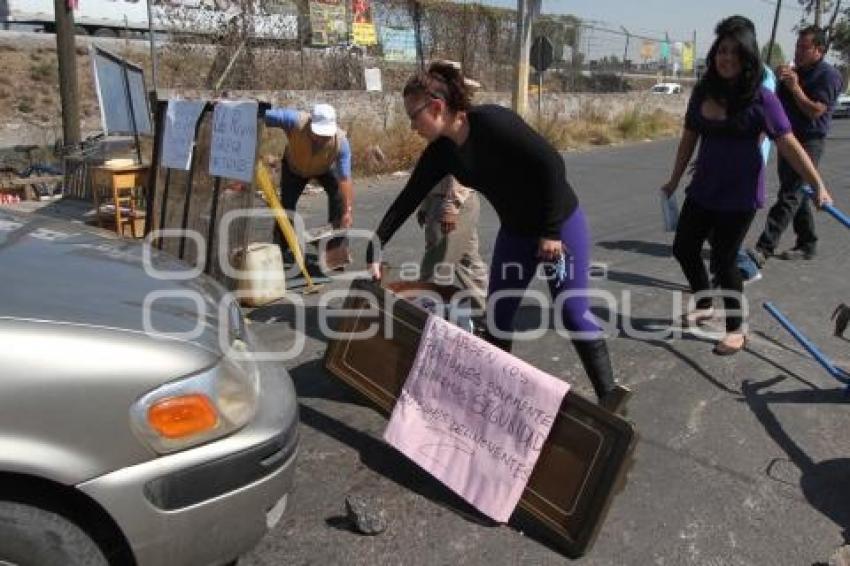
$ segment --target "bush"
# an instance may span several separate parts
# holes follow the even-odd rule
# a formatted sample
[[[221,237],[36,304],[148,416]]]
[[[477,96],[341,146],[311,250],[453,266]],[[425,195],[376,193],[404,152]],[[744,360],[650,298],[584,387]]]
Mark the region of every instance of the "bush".
[[[30,78],[34,81],[38,82],[53,83],[57,81],[57,75],[54,64],[50,61],[35,63],[30,68]]]
[[[644,113],[635,108],[619,116],[616,122],[616,127],[623,139],[627,140],[653,138],[662,135],[671,135],[677,131],[680,120],[667,113],[657,109],[651,113]]]

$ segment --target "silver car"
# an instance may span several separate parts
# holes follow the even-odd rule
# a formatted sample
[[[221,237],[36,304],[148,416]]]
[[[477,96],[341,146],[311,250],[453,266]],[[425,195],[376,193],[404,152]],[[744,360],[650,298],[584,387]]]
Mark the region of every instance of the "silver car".
[[[838,95],[835,107],[832,116],[834,118],[846,118],[850,117],[850,94],[843,93]]]
[[[257,361],[254,340],[238,307],[220,285],[205,276],[186,276],[187,266],[144,245],[114,238],[99,230],[37,216],[16,215],[0,210],[0,564],[75,565],[199,565],[231,563],[251,548],[282,517],[292,485],[298,441],[296,397],[291,379],[282,367]]]

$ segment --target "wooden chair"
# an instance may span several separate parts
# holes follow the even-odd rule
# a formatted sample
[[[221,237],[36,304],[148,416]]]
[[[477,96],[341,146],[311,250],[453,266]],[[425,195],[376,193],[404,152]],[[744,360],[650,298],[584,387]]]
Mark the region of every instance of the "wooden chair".
[[[103,227],[104,221],[109,221],[114,224],[114,230],[120,235],[124,235],[124,226],[129,225],[131,234],[133,238],[141,237],[141,230],[137,228],[137,220],[144,219],[145,211],[136,207],[139,195],[137,189],[143,188],[148,172],[148,165],[144,164],[122,165],[105,165],[95,168],[93,194],[98,227]]]

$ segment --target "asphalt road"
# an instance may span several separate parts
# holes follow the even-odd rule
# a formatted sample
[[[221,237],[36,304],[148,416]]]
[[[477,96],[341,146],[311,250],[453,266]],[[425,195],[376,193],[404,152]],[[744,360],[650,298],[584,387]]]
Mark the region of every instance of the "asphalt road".
[[[728,359],[711,355],[711,343],[689,335],[673,339],[613,337],[610,343],[616,374],[635,390],[629,413],[641,437],[626,488],[614,500],[594,547],[578,564],[808,565],[826,561],[843,542],[845,529],[850,528],[850,409],[838,386],[760,306],[771,299],[840,365],[850,366],[848,341],[833,337],[829,316],[838,302],[847,299],[847,262],[850,233],[824,214],[819,216],[820,255],[809,263],[769,262],[764,279],[746,288],[751,310],[750,350]],[[564,564],[571,561],[538,541],[507,526],[495,527],[477,522],[454,496],[380,440],[387,421],[323,369],[321,360],[326,346],[309,307],[304,353],[287,363],[301,399],[302,439],[294,496],[285,518],[240,565],[311,564],[472,564]],[[685,291],[685,279],[670,254],[671,235],[662,232],[656,188],[668,177],[675,150],[674,140],[594,150],[566,155],[568,175],[589,218],[594,240],[593,260],[607,265],[607,278],[594,281],[597,287],[631,299],[630,309],[618,304],[624,322],[647,331],[668,328],[677,291]],[[571,346],[552,333],[541,340],[517,344],[516,355],[570,382],[581,392],[591,391]],[[821,168],[839,206],[849,210],[850,121],[836,123]],[[405,179],[390,177],[357,184],[356,225],[372,229]],[[341,519],[347,494],[373,498],[389,519],[389,530],[373,538],[354,534]],[[293,344],[292,307],[277,303],[251,312],[254,328],[268,346],[283,349]],[[420,256],[422,234],[410,220],[389,245],[388,260],[394,264]],[[498,222],[489,207],[483,215],[480,231],[484,256],[489,257]],[[319,224],[325,213],[324,197],[303,197],[299,210]],[[763,211],[755,221],[747,242],[753,243],[765,221]],[[775,169],[771,164],[769,192],[777,189]],[[328,288],[346,288],[339,280]],[[787,235],[780,249],[793,243]]]

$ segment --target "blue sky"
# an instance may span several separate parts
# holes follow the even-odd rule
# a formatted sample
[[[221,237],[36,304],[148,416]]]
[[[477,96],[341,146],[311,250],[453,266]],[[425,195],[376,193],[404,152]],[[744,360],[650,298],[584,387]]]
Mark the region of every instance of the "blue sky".
[[[654,37],[663,37],[666,31],[672,40],[690,40],[696,30],[698,58],[704,55],[713,39],[713,27],[721,18],[739,13],[754,21],[760,46],[768,42],[775,9],[774,0],[543,0],[543,12],[575,15],[585,20],[596,20],[598,26],[619,30],[622,25],[633,33]],[[795,36],[793,28],[803,14],[795,0],[784,0],[777,33],[777,40],[787,57],[792,55]],[[614,54],[621,58],[624,45],[624,38],[602,32],[593,32],[585,42],[590,41],[591,58]],[[517,0],[480,0],[486,4],[516,8]],[[634,50],[630,49],[630,57],[637,57],[638,45]]]

